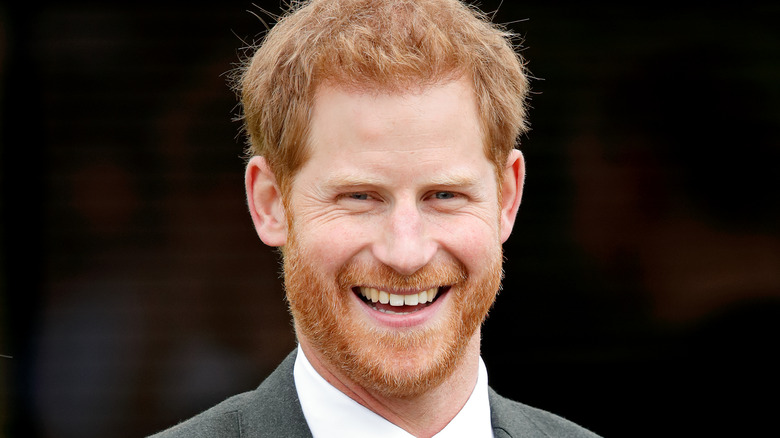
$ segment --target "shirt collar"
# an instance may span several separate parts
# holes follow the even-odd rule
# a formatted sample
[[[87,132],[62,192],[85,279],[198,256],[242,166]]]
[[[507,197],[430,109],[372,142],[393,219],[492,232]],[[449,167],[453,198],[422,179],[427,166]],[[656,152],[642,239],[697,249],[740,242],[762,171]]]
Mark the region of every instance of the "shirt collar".
[[[414,438],[409,433],[355,401],[334,387],[316,372],[299,345],[294,368],[294,377],[296,388],[303,412],[312,434],[316,438],[361,438],[366,436],[369,430],[372,437],[391,438]],[[487,372],[484,363],[480,357],[478,376],[475,388],[464,406],[456,416],[435,438],[474,437],[493,437],[488,393]]]

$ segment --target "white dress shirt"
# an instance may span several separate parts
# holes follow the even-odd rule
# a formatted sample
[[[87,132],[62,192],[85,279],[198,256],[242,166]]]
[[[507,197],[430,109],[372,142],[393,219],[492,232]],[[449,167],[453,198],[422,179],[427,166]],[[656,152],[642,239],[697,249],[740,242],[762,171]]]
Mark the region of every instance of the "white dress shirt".
[[[302,410],[314,438],[363,438],[367,437],[396,438],[414,438],[411,434],[360,404],[337,389],[320,376],[310,363],[299,345],[294,368],[294,379]],[[458,437],[493,438],[488,392],[487,373],[484,363],[480,357],[477,383],[473,391],[463,408],[442,431],[435,435],[436,438],[453,438]]]

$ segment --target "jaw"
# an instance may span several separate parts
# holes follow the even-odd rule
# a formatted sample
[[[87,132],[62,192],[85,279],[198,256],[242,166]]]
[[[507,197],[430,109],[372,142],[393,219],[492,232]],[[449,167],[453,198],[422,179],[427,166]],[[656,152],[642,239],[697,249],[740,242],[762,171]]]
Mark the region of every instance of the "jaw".
[[[293,311],[298,335],[320,358],[320,362],[347,384],[354,384],[374,394],[395,398],[416,397],[440,386],[460,365],[470,345],[478,358],[480,315],[472,314],[475,301],[474,284],[456,282],[449,286],[436,286],[436,293],[432,301],[414,306],[393,306],[367,299],[358,286],[336,287],[335,283],[327,294],[294,293],[300,301],[312,300],[308,309],[320,309],[316,312],[306,312],[297,299]],[[393,314],[379,310],[383,306],[391,307]],[[405,296],[423,291],[405,290]],[[306,291],[311,290],[314,283],[306,282]],[[322,284],[321,290],[327,290],[328,286]],[[369,290],[364,290],[365,294],[374,294]]]
[[[479,361],[481,335],[479,328],[468,340],[456,357],[444,358],[443,366],[437,367],[438,372],[431,369],[417,368],[416,372],[411,370],[430,359],[431,351],[416,360],[412,357],[396,356],[385,358],[395,370],[402,373],[393,375],[397,387],[379,386],[375,382],[363,381],[339,366],[335,366],[299,332],[300,345],[315,370],[332,385],[354,400],[377,413],[381,413],[383,409],[394,404],[397,408],[410,403],[423,402],[422,411],[419,407],[411,411],[417,416],[423,411],[436,410],[437,400],[451,400],[457,391],[457,387],[464,385],[464,398],[468,398],[475,383]],[[369,373],[360,375],[364,377],[369,375],[376,376],[383,374],[377,370],[363,369]],[[452,407],[452,403],[448,402],[438,408]],[[398,413],[398,409],[394,409],[386,414],[394,415]],[[407,372],[402,372],[405,367]]]
[[[477,358],[479,341],[478,330],[498,287],[500,264],[495,275],[470,276],[463,265],[455,261],[432,264],[412,277],[402,277],[389,268],[355,263],[341,266],[334,277],[316,271],[291,244],[285,257],[285,285],[299,340],[318,356],[322,365],[341,378],[373,393],[391,397],[414,397],[438,386],[458,368],[469,345],[474,344]],[[377,294],[384,288],[388,295],[386,304],[363,296]],[[404,306],[391,306],[390,294],[404,296]],[[416,295],[418,304],[406,304],[406,295]],[[420,293],[427,295],[425,303],[420,304]],[[428,293],[432,287],[435,293]]]

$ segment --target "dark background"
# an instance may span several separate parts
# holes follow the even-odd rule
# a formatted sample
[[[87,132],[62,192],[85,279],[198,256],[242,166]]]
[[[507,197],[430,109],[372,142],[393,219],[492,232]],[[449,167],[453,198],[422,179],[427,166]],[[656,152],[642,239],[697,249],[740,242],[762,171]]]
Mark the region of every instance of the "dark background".
[[[492,386],[504,395],[565,416],[607,437],[767,435],[777,416],[778,330],[780,323],[780,40],[778,3],[742,3],[723,6],[657,2],[614,7],[581,3],[505,2],[494,17],[524,37],[524,52],[534,77],[530,133],[521,140],[528,170],[525,197],[513,235],[506,245],[505,287],[484,329],[483,353]],[[189,417],[232,394],[255,387],[295,345],[280,284],[278,257],[257,239],[244,205],[242,147],[233,94],[225,83],[245,44],[256,40],[264,26],[248,10],[272,21],[249,2],[43,2],[0,3],[0,107],[2,218],[0,281],[0,356],[0,385],[0,434],[22,437],[144,436]],[[253,2],[276,14],[280,2]],[[494,12],[499,2],[483,2],[484,11]]]

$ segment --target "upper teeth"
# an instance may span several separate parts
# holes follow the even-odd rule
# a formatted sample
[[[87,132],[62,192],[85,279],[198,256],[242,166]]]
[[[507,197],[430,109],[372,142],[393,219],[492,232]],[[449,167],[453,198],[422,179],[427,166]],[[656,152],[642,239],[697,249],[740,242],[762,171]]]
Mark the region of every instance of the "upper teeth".
[[[433,301],[438,292],[438,288],[436,287],[414,294],[401,295],[389,293],[388,292],[369,287],[360,287],[359,290],[362,296],[375,303],[389,304],[392,306],[415,305],[422,304]]]

